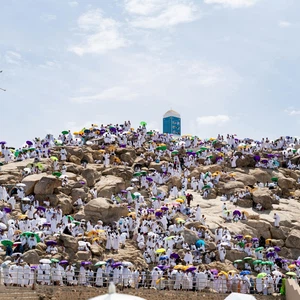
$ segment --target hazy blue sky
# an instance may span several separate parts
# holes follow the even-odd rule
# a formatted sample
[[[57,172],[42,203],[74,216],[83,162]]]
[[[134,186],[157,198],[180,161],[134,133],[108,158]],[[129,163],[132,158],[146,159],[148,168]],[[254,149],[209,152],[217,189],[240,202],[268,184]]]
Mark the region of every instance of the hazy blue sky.
[[[162,115],[171,107],[182,115],[182,132],[196,134],[201,137],[215,136],[219,133],[235,133],[242,137],[274,137],[280,135],[299,135],[300,96],[300,0],[55,0],[10,0],[1,2],[0,19],[0,71],[0,87],[5,88],[6,92],[0,92],[1,109],[0,120],[0,140],[5,140],[17,146],[34,137],[69,129],[73,131],[94,123],[115,123],[130,119],[135,127],[142,120],[147,121],[152,129],[162,129]]]

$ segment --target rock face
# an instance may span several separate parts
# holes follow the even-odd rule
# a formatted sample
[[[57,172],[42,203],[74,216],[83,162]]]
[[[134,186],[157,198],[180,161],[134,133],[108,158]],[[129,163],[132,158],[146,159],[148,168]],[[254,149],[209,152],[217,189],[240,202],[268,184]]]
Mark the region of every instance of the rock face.
[[[287,247],[292,248],[300,249],[300,233],[299,229],[292,229],[292,230],[289,234],[287,238],[285,243]]]
[[[100,181],[96,184],[97,192],[98,192],[98,196],[108,198],[110,198],[112,194],[113,194],[117,193],[123,189],[125,189],[125,183],[123,179],[119,177],[110,175],[106,176],[103,176]]]
[[[22,258],[23,258],[24,261],[30,264],[36,265],[39,264],[40,257],[37,252],[37,250],[30,250],[26,252],[25,252]]]
[[[110,224],[115,221],[117,221],[120,217],[125,216],[127,216],[128,212],[128,211],[127,207],[121,206],[117,206],[113,204],[110,203],[107,199],[103,198],[97,198],[92,200],[84,207],[83,211],[81,211],[76,215],[76,219],[83,219],[89,220],[95,224],[98,220],[102,220],[105,224]]]
[[[38,181],[34,187],[34,193],[36,194],[45,195],[49,195],[53,194],[55,188],[59,188],[57,187],[61,186],[61,181],[55,177],[51,175],[47,175],[49,176],[44,176],[40,179],[39,183]]]
[[[44,177],[45,177],[45,174],[33,174],[35,175],[30,175],[24,178],[22,181],[26,186],[25,188],[24,186],[25,194],[28,195],[29,195],[33,193],[34,192],[34,188],[37,183]]]
[[[253,192],[253,200],[255,204],[260,203],[263,207],[263,208],[267,210],[272,209],[272,203],[273,199],[272,194],[270,190],[266,188],[259,188]]]

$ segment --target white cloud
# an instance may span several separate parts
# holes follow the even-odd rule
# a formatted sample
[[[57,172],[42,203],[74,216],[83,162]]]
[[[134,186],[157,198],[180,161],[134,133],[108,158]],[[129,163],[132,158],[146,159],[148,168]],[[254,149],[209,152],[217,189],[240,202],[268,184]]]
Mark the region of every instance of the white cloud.
[[[40,16],[40,19],[45,22],[48,22],[56,20],[56,15],[48,14],[44,14]]]
[[[167,28],[183,23],[188,23],[197,20],[200,16],[200,12],[197,6],[192,3],[191,1],[183,0],[172,1],[168,0],[147,0],[143,2],[136,0],[129,0],[125,2],[125,9],[133,18],[130,23],[134,27],[150,29]]]
[[[72,7],[76,7],[80,4],[76,1],[71,1],[67,3],[70,5],[68,6]]]
[[[81,33],[83,37],[83,42],[78,45],[72,46],[69,50],[79,55],[83,55],[89,53],[101,54],[105,53],[109,50],[117,49],[126,46],[127,42],[124,37],[120,34],[119,29],[120,24],[111,18],[104,18],[101,9],[96,9],[94,10],[90,10],[86,13],[80,16],[78,20],[78,28]]]
[[[7,63],[11,64],[15,64],[18,65],[20,62],[22,58],[22,57],[19,53],[12,51],[7,51],[4,57]]]
[[[291,23],[286,21],[281,21],[278,23],[279,27],[284,28],[290,27],[291,25]]]
[[[114,86],[116,87],[109,88],[97,94],[88,96],[84,96],[74,97],[70,99],[73,102],[81,103],[85,103],[101,101],[130,101],[135,99],[138,97],[138,93],[134,91],[127,87],[121,86]]]
[[[61,68],[60,64],[54,61],[47,61],[43,64],[39,65],[41,68],[52,69],[59,69]]]
[[[258,2],[258,0],[205,0],[204,2],[207,4],[217,4],[221,5],[225,7],[236,8],[248,7],[252,6]]]
[[[216,115],[212,116],[206,116],[198,117],[196,121],[199,126],[204,125],[221,125],[230,121],[230,117],[227,115]]]
[[[288,115],[292,116],[296,115],[300,115],[300,110],[296,110],[291,108],[287,109],[285,111]]]

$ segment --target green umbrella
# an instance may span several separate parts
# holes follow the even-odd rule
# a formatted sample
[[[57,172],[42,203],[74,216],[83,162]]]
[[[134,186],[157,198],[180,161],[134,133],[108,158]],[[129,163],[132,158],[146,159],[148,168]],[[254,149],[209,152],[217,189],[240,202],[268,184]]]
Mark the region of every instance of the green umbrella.
[[[273,266],[274,264],[275,263],[271,261],[267,261],[266,260],[265,265],[268,265]]]
[[[5,164],[2,162],[0,162],[0,166],[3,166]]]
[[[62,131],[62,134],[65,135],[69,133],[69,132],[65,130],[66,131]]]
[[[51,156],[50,159],[54,161],[58,161],[58,158],[54,156]]]
[[[148,172],[144,171],[139,172],[142,174],[140,175],[146,176],[148,174],[146,173]]]
[[[6,247],[8,246],[12,246],[13,244],[13,242],[11,240],[5,239],[1,241],[1,244]]]
[[[286,275],[292,276],[296,276],[298,275],[294,272],[287,272]]]
[[[166,238],[166,240],[170,240],[176,237],[177,236],[170,236]]]
[[[40,163],[36,163],[35,165],[38,169],[42,171],[44,168],[44,166]]]
[[[175,150],[171,152],[174,156],[175,155],[179,153],[177,150]]]
[[[60,177],[62,174],[59,172],[53,172],[52,174],[53,176]]]
[[[52,261],[50,262],[54,263],[58,263],[59,261],[59,260],[54,258],[50,260]]]
[[[202,189],[202,190],[207,189],[211,189],[211,186],[209,185],[205,185]]]
[[[209,149],[205,147],[201,147],[200,150],[203,151],[204,151]]]
[[[74,219],[71,215],[67,215],[68,220],[69,220],[73,221]]]
[[[257,278],[263,278],[267,276],[267,273],[259,273],[257,276]]]
[[[212,159],[213,157],[213,155],[208,156],[206,157]]]
[[[155,149],[157,150],[162,150],[163,151],[167,149],[167,146],[160,146]]]
[[[227,210],[223,212],[227,213],[225,214],[231,213],[231,210]]]
[[[240,242],[237,244],[241,247],[244,247],[245,245],[245,243],[244,242]]]
[[[253,261],[254,266],[256,264],[261,264],[263,262],[260,260],[257,260]]]
[[[78,221],[73,220],[72,223],[76,225],[80,225],[81,223]]]
[[[98,262],[93,266],[97,266],[95,267],[106,265],[106,262],[104,261],[100,261]]]
[[[38,234],[32,232],[26,231],[28,232],[24,232],[20,235],[22,236],[31,237],[33,235],[36,239],[38,243],[40,242],[40,238]]]
[[[135,177],[138,177],[142,175],[141,172],[136,172],[132,175]]]
[[[234,263],[242,263],[244,261],[240,259],[237,260],[235,260]]]
[[[140,124],[142,126],[146,126],[148,124],[144,121],[141,121]]]
[[[137,197],[133,194],[131,194],[133,200]]]
[[[151,131],[147,132],[148,135],[152,135],[155,134]]]
[[[274,182],[278,182],[278,178],[277,177],[273,177],[270,179]]]
[[[21,152],[17,151],[15,151],[14,154],[15,157],[18,157]]]
[[[264,250],[264,247],[259,247],[255,249],[255,253],[256,252]]]
[[[37,149],[34,148],[30,148],[27,150],[33,151]]]
[[[253,260],[253,258],[251,257],[245,257],[244,259],[245,261],[249,260]]]

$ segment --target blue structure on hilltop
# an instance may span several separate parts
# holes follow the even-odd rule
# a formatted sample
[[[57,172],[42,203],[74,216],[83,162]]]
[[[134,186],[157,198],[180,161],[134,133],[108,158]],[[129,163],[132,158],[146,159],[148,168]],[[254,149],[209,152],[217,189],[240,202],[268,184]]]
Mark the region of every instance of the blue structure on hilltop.
[[[163,119],[163,133],[166,133],[176,135],[181,135],[181,119],[180,114],[175,111],[171,109],[164,114]]]

